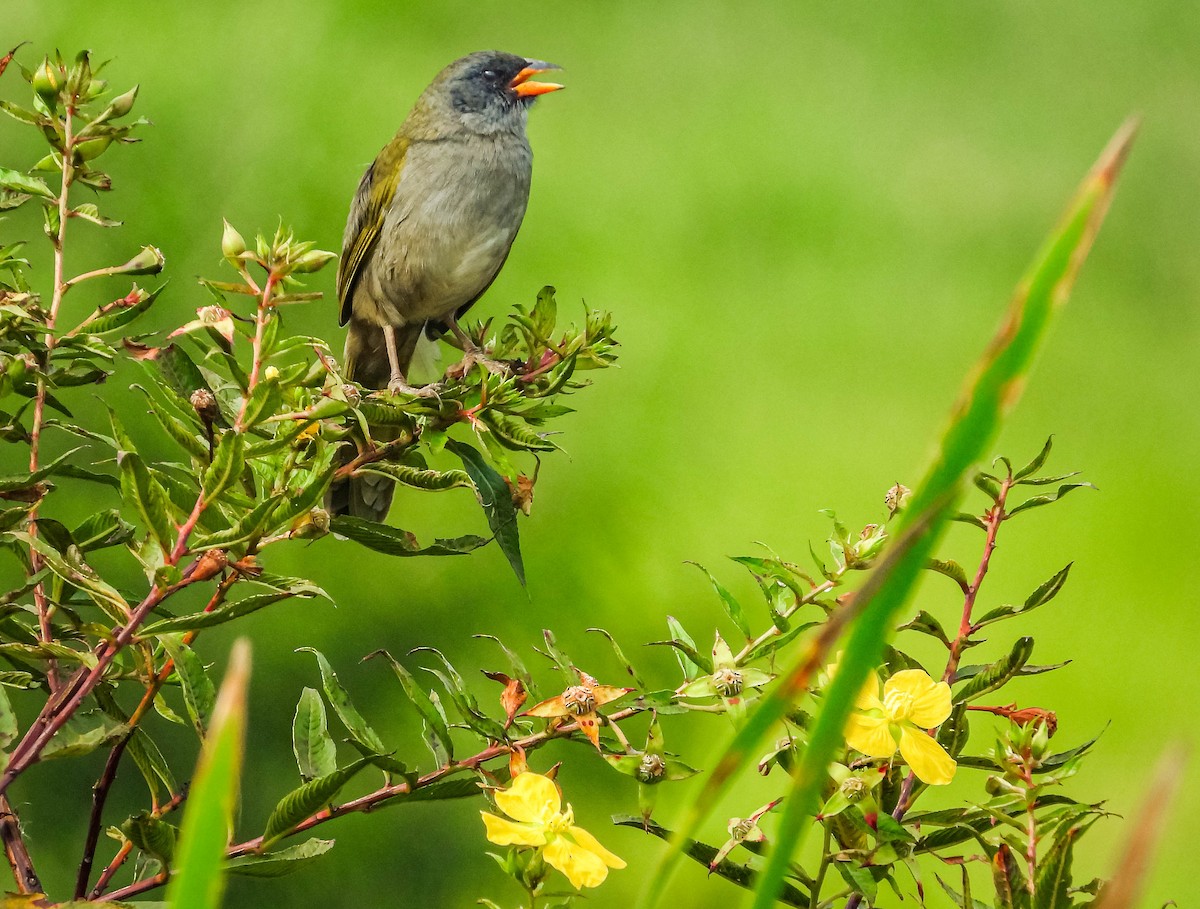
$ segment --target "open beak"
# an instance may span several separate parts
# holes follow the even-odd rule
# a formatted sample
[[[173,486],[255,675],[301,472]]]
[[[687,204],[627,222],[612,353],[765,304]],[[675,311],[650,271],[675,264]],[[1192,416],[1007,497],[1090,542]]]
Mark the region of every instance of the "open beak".
[[[563,85],[555,83],[530,81],[533,76],[551,70],[561,70],[560,66],[543,61],[533,60],[527,60],[527,66],[520,71],[510,82],[509,87],[521,98],[531,97],[563,89]]]

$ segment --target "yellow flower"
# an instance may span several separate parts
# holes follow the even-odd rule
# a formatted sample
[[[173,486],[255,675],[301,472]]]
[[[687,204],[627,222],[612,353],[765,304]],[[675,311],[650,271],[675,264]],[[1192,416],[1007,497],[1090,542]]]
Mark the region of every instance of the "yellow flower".
[[[845,729],[846,742],[853,748],[871,757],[892,757],[898,747],[913,773],[924,782],[931,785],[943,785],[951,782],[956,770],[956,763],[935,739],[924,731],[939,725],[949,717],[952,710],[950,688],[946,682],[935,683],[924,670],[910,669],[896,672],[884,684],[881,700],[878,679],[870,679],[861,692]]]
[[[518,775],[507,790],[500,790],[495,793],[496,804],[509,818],[481,812],[487,832],[487,839],[494,844],[539,847],[546,862],[564,874],[576,889],[599,886],[605,879],[609,868],[625,868],[625,862],[604,848],[589,832],[573,825],[573,813],[569,804],[563,811],[560,795],[554,782],[545,776],[530,771]]]

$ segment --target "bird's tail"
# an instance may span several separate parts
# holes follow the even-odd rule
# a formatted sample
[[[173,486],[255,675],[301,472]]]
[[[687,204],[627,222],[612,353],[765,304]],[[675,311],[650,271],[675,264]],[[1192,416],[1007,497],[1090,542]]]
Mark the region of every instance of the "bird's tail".
[[[382,523],[387,516],[394,492],[394,481],[376,474],[366,474],[336,481],[331,485],[325,505],[331,515],[347,515]],[[384,389],[389,382],[390,368],[382,331],[378,326],[351,320],[344,355],[344,365],[346,377],[368,388]],[[422,323],[396,328],[396,340],[401,369],[407,373],[423,331]],[[390,427],[374,425],[371,429],[373,439],[378,445],[394,438]],[[348,464],[358,453],[352,445],[345,445],[339,456],[340,465]]]

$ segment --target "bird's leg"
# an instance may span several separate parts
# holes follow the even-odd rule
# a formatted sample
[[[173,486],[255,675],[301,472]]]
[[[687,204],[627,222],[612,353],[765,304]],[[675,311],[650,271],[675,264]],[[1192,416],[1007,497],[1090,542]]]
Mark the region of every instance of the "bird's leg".
[[[512,365],[507,362],[488,357],[482,350],[466,333],[458,323],[457,318],[452,316],[448,321],[452,331],[461,344],[464,352],[464,358],[462,362],[451,369],[464,375],[476,364],[481,365],[491,373],[506,376],[512,373]]]
[[[420,388],[409,385],[403,371],[400,366],[394,327],[389,324],[382,327],[390,369],[389,380],[387,388],[390,394],[402,394],[423,396],[436,395],[436,390],[431,392],[424,388]]]

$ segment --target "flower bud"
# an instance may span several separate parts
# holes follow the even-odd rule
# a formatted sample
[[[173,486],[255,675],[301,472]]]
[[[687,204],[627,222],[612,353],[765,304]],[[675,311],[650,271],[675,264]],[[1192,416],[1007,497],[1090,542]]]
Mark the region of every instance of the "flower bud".
[[[733,697],[739,695],[743,689],[743,677],[740,671],[730,668],[722,668],[713,673],[711,680],[718,693],[724,697]]]
[[[35,70],[31,81],[34,90],[47,106],[53,110],[61,84],[60,79],[60,73],[51,63],[48,57],[45,57],[42,65]]]
[[[346,402],[353,406],[357,406],[361,401],[362,396],[360,390],[356,385],[348,383],[340,386],[341,392]]]
[[[567,711],[576,716],[581,716],[594,712],[597,703],[591,687],[580,685],[567,688],[562,695],[563,704]]]
[[[278,381],[280,377],[280,373],[277,367],[273,366],[269,366],[264,370],[263,377],[264,381],[271,382]]]
[[[131,110],[139,90],[139,86],[135,85],[132,89],[112,100],[109,105],[110,117],[117,118],[127,115]]]
[[[200,388],[191,393],[190,402],[198,415],[204,423],[211,425],[219,416],[219,410],[216,399],[212,392],[205,388]]]
[[[119,273],[126,274],[156,274],[162,271],[166,260],[160,250],[153,246],[145,246],[138,255],[120,267]]]
[[[328,251],[315,249],[301,255],[293,264],[293,272],[310,273],[318,271],[337,258],[337,254]]]
[[[223,220],[224,227],[221,243],[222,256],[235,263],[241,255],[247,248],[244,238],[227,220]]]
[[[869,788],[866,782],[861,776],[851,775],[844,780],[839,787],[842,794],[852,803],[859,801],[868,793]]]

